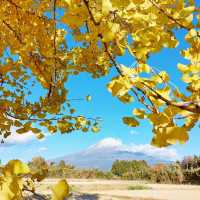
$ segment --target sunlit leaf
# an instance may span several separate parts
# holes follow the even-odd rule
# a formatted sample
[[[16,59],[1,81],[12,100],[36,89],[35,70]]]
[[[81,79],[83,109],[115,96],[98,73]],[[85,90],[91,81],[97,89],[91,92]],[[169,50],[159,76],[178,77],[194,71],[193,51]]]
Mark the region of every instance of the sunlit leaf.
[[[52,188],[53,195],[52,200],[65,200],[65,198],[69,196],[69,186],[67,182],[65,181],[67,180],[62,180],[60,181],[54,186]]]

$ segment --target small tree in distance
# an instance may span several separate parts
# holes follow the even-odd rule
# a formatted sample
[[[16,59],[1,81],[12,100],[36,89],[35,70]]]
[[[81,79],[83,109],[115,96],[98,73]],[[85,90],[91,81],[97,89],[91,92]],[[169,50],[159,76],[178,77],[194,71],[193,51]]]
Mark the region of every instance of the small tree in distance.
[[[31,160],[28,164],[30,168],[34,170],[38,170],[42,168],[48,168],[48,165],[44,158],[40,157],[34,157],[33,156],[32,161]]]

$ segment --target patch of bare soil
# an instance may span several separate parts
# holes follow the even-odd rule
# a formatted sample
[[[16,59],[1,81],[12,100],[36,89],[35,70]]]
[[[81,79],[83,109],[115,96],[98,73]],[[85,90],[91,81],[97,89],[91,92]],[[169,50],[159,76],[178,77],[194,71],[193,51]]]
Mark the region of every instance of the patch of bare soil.
[[[67,199],[72,200],[191,200],[200,200],[200,186],[186,185],[157,184],[150,184],[146,182],[142,181],[133,181],[111,180],[92,180],[70,179],[68,181],[72,189],[71,196]],[[41,194],[50,194],[50,187],[58,181],[57,179],[49,179],[38,185],[38,189]],[[148,189],[131,189],[136,185],[141,185],[146,186],[143,188],[150,188]]]

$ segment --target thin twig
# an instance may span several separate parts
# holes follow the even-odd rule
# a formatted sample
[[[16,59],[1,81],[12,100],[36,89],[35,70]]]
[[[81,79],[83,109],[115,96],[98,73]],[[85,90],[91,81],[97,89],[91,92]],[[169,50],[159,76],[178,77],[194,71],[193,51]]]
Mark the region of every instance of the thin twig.
[[[182,28],[186,29],[186,30],[190,31],[190,28],[179,22],[178,19],[176,19],[172,16],[166,11],[162,8],[153,0],[149,0],[155,8],[156,8],[160,11],[171,20],[175,23]],[[200,34],[198,33],[197,32],[197,36],[200,37]],[[194,9],[197,10],[198,10],[198,8]]]
[[[56,42],[57,35],[57,31],[56,27],[57,29],[56,25],[57,27],[56,18],[56,6],[57,0],[54,0],[53,13],[54,27],[54,39],[53,43],[54,49],[54,81],[56,81],[56,67],[57,63],[56,58],[57,53]]]
[[[14,34],[18,41],[22,44],[24,44],[19,33],[15,32],[17,31],[13,29],[10,24],[9,24],[4,20],[2,20],[3,24]]]
[[[47,118],[42,119],[38,118],[28,118],[27,116],[27,118],[14,115],[10,114],[9,112],[5,112],[6,115],[14,119],[24,121],[39,121],[37,122],[42,121],[54,121],[63,120],[67,119],[67,117]],[[100,117],[94,118],[88,117],[84,117],[84,119],[95,121],[100,121]],[[71,119],[76,119],[77,117],[81,117],[79,116],[71,116],[70,115]],[[57,115],[61,115],[62,116],[61,114],[57,114]]]
[[[28,14],[33,15],[39,18],[40,19],[45,20],[43,21],[47,21],[48,18],[44,16],[37,15],[34,11],[26,10],[18,5],[16,3],[11,0],[6,0],[6,1],[18,9],[20,9],[22,11],[26,12]]]
[[[108,44],[105,42],[103,42],[104,48],[105,48],[105,52],[106,52],[109,58],[112,62],[117,71],[120,75],[121,76],[123,77],[124,76],[120,69],[120,68],[109,50]],[[147,97],[152,105],[153,105],[153,107],[149,105],[147,105],[144,101],[143,103],[143,98],[140,98],[136,91],[132,88],[131,89],[131,90],[135,95],[139,102],[141,102],[144,106],[145,104],[146,108],[152,111],[156,111],[156,109],[154,105],[151,100],[150,100],[148,96]],[[87,0],[83,0],[87,8],[91,19],[95,26],[96,25],[97,25],[92,13],[89,7],[89,5]],[[139,88],[136,88],[136,89],[141,91],[144,95],[146,93]],[[102,39],[103,38],[102,34],[99,34],[100,39]]]
[[[166,105],[170,105],[185,110],[195,113],[200,113],[200,106],[196,105],[194,106],[196,107],[189,107],[182,102],[183,103],[177,103],[169,100],[164,97],[152,88],[151,87],[147,85],[143,82],[144,86],[145,86],[149,89],[154,93],[153,96],[160,99],[166,103]],[[116,69],[118,73],[122,76],[124,76],[123,75],[119,67],[109,50],[108,44],[104,42],[103,43],[104,47],[106,52],[107,52],[108,56],[112,62]],[[181,27],[187,29],[189,28],[181,24],[180,23],[161,8],[152,0],[149,0],[154,6],[165,14],[168,18],[172,20]],[[87,8],[91,19],[95,26],[96,25],[97,25],[93,15],[89,7],[89,3],[87,0],[83,0]],[[102,40],[103,37],[102,34],[99,34],[99,36]],[[136,88],[140,90],[145,94],[146,94],[142,89],[138,88]],[[148,98],[153,106],[154,107],[155,107],[152,101]],[[135,91],[131,91],[135,94],[137,93]]]
[[[42,119],[36,118],[27,118],[29,117],[25,118],[27,117],[22,117],[10,114],[9,112],[5,112],[6,115],[17,120],[26,121],[54,121],[62,119],[60,118],[51,118],[45,119],[47,118]]]
[[[53,12],[54,28],[53,44],[54,54],[54,59],[53,74],[51,76],[51,82],[48,93],[48,98],[50,97],[55,83],[56,81],[57,71],[56,67],[57,69],[57,62],[56,58],[57,52],[56,43],[57,31],[56,27],[57,29],[56,25],[57,27],[56,18],[56,5],[57,1],[55,0],[53,2]],[[53,85],[52,83],[53,81]]]
[[[91,19],[93,21],[94,25],[99,26],[100,24],[100,22],[97,22],[94,17],[91,10],[90,11],[89,2],[88,0],[83,0],[84,3],[87,9]]]
[[[25,186],[22,190],[22,191],[26,191],[32,193],[35,198],[39,198],[41,200],[47,200],[47,198],[42,195],[35,192],[36,191],[31,190],[26,187]]]
[[[170,100],[164,97],[159,93],[151,87],[149,86],[144,82],[141,83],[155,94],[153,95],[155,98],[159,98],[160,99],[166,103],[166,105],[170,105],[176,107],[190,112],[199,114],[200,112],[200,106],[196,105],[194,106],[196,107],[189,107],[185,102],[177,103]]]

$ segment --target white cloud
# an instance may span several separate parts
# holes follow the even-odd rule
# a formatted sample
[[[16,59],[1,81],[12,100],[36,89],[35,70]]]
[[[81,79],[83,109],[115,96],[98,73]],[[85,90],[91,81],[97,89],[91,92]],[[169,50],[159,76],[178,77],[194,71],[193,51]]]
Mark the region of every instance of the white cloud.
[[[4,139],[4,146],[14,145],[19,144],[24,144],[29,142],[37,138],[35,136],[32,132],[28,132],[24,134],[17,134],[16,132],[12,132],[12,134],[6,139]]]
[[[87,153],[94,151],[103,151],[108,150],[113,151],[117,150],[122,151],[126,151],[134,153],[143,153],[143,154],[164,160],[170,160],[172,161],[178,159],[178,155],[176,149],[167,147],[168,148],[157,148],[149,144],[125,144],[119,139],[118,139],[110,137],[108,138],[106,138],[100,141],[96,144],[89,147],[87,151]]]
[[[96,144],[88,148],[93,148],[97,149],[110,147],[108,148],[118,148],[122,146],[123,145],[120,139],[116,139],[111,137],[107,138],[106,138],[100,141]]]
[[[131,130],[130,133],[132,135],[139,135],[139,132],[134,130]]]
[[[40,147],[38,150],[39,154],[40,153],[47,151],[49,149],[46,147]]]
[[[129,146],[127,144],[126,147],[127,145],[127,150],[129,151],[136,152],[140,152],[150,156],[157,157],[162,159],[175,160],[179,157],[178,156],[176,149],[172,148],[157,148],[149,144],[143,144],[135,145],[137,144],[133,144]]]
[[[25,144],[37,139],[33,132],[30,131],[26,133],[22,134],[20,134],[16,133],[16,127],[12,127],[11,130],[11,135],[7,137],[9,138],[4,139],[3,138],[4,142],[1,146],[1,147],[4,146],[10,146],[20,144]],[[43,129],[42,131],[45,136],[46,137],[37,141],[43,142],[45,139],[45,138],[50,136],[50,133],[46,132],[43,132]],[[2,138],[0,135],[0,142]]]

